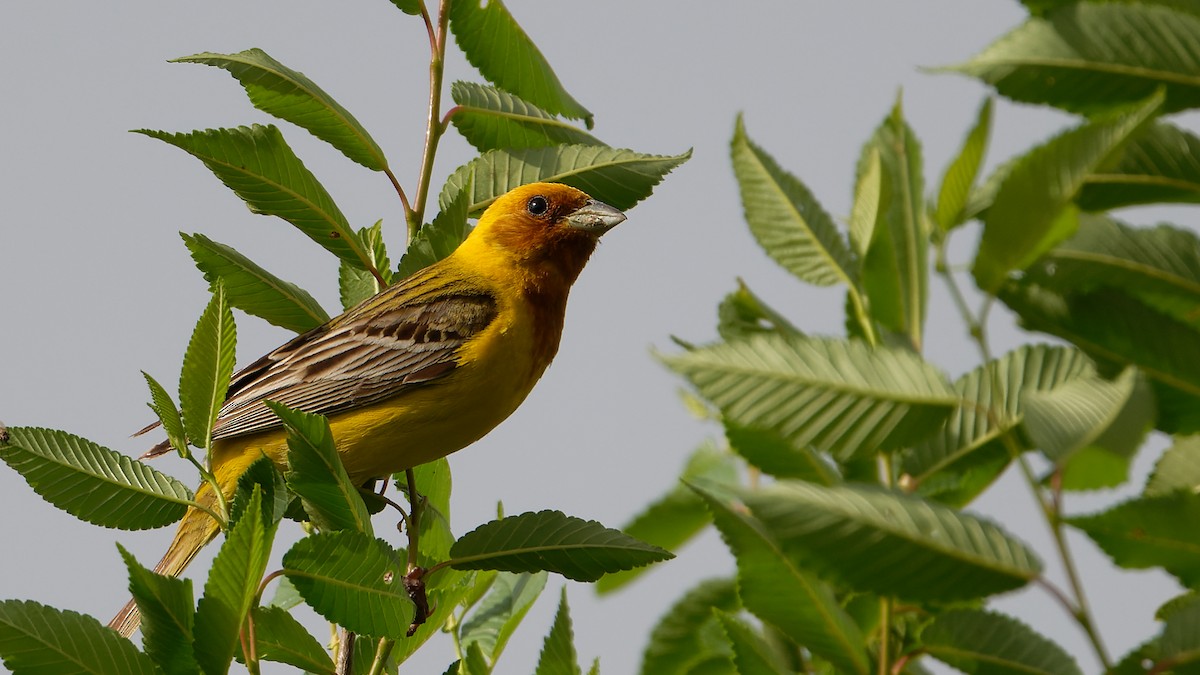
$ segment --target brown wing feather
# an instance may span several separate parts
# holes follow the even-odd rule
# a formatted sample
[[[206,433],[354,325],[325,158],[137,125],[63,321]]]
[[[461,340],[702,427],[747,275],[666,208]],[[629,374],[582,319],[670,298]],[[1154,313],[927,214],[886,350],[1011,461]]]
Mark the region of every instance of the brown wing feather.
[[[240,371],[231,381],[230,394],[220,412],[213,431],[213,439],[225,439],[280,427],[279,420],[263,403],[267,399],[312,413],[327,415],[369,405],[397,395],[408,388],[445,376],[457,366],[457,355],[463,344],[493,321],[497,313],[496,300],[489,294],[474,292],[409,303],[379,312],[359,312],[300,336]]]

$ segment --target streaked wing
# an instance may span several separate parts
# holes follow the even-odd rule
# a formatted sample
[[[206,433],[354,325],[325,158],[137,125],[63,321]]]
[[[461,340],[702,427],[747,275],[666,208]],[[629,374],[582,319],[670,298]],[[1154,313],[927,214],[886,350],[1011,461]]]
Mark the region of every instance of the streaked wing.
[[[253,363],[235,375],[213,431],[213,439],[230,438],[280,427],[279,419],[263,403],[266,399],[311,413],[327,415],[376,403],[410,388],[444,376],[458,366],[457,354],[462,345],[494,320],[498,311],[494,297],[482,291],[447,291],[441,295],[421,294],[389,309],[387,292],[328,324],[300,336]]]

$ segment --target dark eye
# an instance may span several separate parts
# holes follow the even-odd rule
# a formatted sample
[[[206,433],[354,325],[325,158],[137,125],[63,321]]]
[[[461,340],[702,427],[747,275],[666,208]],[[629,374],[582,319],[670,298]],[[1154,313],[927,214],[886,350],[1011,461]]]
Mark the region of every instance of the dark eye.
[[[529,213],[535,216],[541,216],[547,212],[549,204],[545,197],[539,195],[531,198],[527,203],[527,209]]]

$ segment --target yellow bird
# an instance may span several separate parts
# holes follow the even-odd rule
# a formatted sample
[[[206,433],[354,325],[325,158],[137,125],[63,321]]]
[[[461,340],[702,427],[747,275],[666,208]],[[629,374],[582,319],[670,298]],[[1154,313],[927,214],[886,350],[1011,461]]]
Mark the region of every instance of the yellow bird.
[[[462,449],[485,435],[517,409],[550,363],[559,346],[569,290],[605,232],[626,219],[622,212],[564,184],[536,183],[516,188],[493,202],[474,229],[453,254],[386,289],[339,316],[277,348],[234,375],[213,430],[211,467],[227,499],[231,497],[241,474],[263,453],[282,468],[287,464],[286,432],[264,401],[274,401],[307,412],[328,415],[337,449],[350,477],[358,483],[405,470]],[[186,513],[171,544],[154,571],[177,577],[219,530],[216,520],[194,507]],[[137,629],[141,618],[132,600],[108,625],[127,637]],[[197,502],[214,509],[218,499],[206,482],[196,492]]]

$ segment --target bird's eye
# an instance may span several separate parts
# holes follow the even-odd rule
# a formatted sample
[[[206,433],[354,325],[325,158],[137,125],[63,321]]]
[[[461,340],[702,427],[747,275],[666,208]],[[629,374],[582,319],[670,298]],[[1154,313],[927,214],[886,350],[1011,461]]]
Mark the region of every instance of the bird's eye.
[[[527,203],[527,209],[529,213],[535,216],[541,216],[547,212],[549,205],[545,197],[539,195],[531,198]]]

